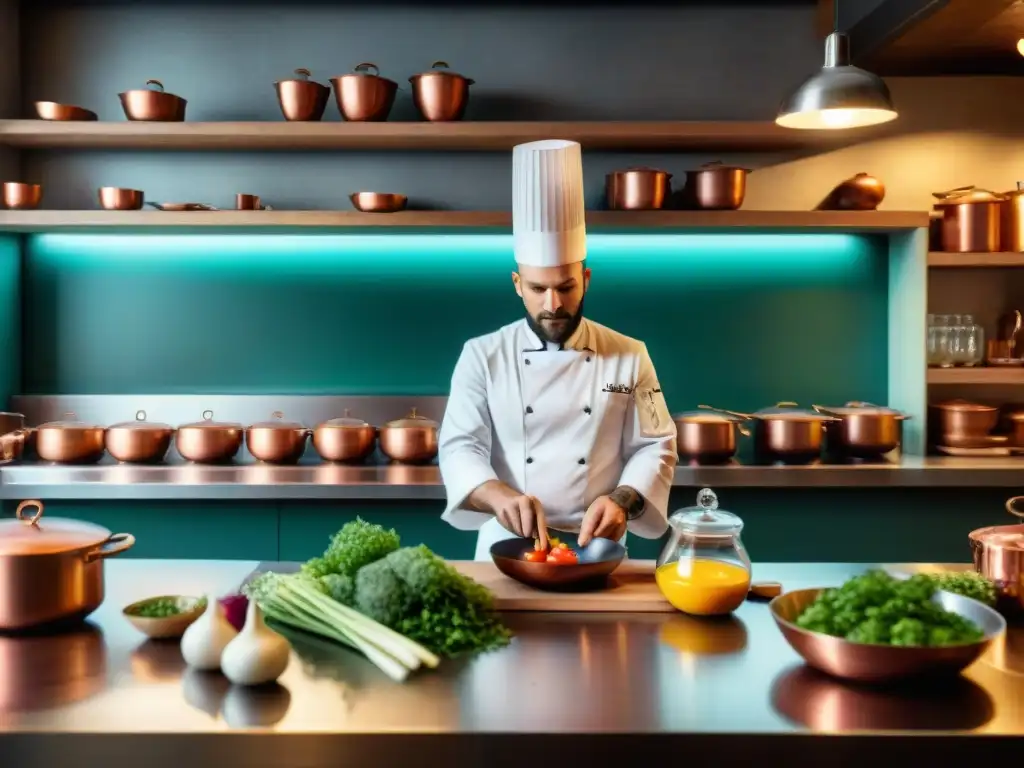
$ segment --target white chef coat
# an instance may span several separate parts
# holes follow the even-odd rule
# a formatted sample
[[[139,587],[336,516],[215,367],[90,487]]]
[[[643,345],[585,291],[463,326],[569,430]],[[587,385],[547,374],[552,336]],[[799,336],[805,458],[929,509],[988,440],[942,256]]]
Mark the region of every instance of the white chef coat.
[[[471,492],[487,481],[498,480],[541,501],[549,528],[578,533],[584,513],[595,499],[623,484],[637,490],[646,502],[642,515],[628,523],[628,532],[647,538],[658,538],[667,528],[667,502],[677,460],[675,424],[668,415],[654,368],[644,344],[585,318],[563,348],[542,342],[524,319],[465,343],[453,375],[449,398],[439,435],[439,463],[448,501],[442,518],[460,530],[480,530],[475,559],[488,561],[491,543],[515,536],[502,527],[493,516],[461,507]],[[643,393],[661,407],[656,430],[638,414],[634,393]]]

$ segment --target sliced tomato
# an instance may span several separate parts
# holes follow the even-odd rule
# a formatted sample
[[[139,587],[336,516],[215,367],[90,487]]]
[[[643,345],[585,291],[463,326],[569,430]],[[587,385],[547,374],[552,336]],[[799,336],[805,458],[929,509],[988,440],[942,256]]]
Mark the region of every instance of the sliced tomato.
[[[566,548],[555,548],[548,554],[546,562],[559,565],[570,565],[579,563],[576,553]]]
[[[541,563],[545,562],[548,557],[548,553],[540,550],[530,550],[525,552],[523,556],[526,561],[531,562],[537,562]]]

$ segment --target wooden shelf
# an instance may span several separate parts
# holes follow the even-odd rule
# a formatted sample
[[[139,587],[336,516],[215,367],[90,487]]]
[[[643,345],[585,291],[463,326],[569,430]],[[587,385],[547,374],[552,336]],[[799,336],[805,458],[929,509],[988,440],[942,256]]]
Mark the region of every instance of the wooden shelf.
[[[930,252],[928,256],[928,266],[932,268],[968,268],[989,267],[993,268],[1006,267],[1024,267],[1024,253],[1006,252],[984,253],[968,253]]]
[[[762,151],[836,146],[872,138],[871,132],[804,131],[781,128],[772,122],[698,122],[676,121],[648,122],[461,122],[445,123],[405,122],[359,123],[341,122],[192,122],[172,123],[122,122],[52,122],[37,120],[0,120],[0,144],[25,148],[192,150],[401,150],[505,151],[520,143],[549,138],[572,139],[593,150],[735,150]]]
[[[207,231],[221,229],[235,230],[374,229],[415,229],[456,228],[511,229],[511,214],[506,212],[446,211],[408,211],[390,214],[370,214],[352,211],[211,211],[189,212],[74,210],[35,210],[31,211],[0,211],[0,231],[17,232],[87,231],[110,229],[143,231],[158,229]],[[798,231],[886,232],[927,226],[928,213],[889,211],[862,212],[741,210],[737,211],[699,211],[589,212],[586,219],[591,231],[621,232],[687,230],[764,229]]]
[[[927,383],[941,385],[1011,385],[1024,384],[1024,367],[977,367],[973,368],[929,368],[927,374]]]

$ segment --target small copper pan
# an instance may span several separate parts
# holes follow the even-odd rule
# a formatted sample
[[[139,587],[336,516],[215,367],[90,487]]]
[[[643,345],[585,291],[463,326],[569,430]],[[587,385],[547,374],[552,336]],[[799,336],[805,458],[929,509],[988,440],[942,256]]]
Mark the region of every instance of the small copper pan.
[[[145,89],[132,90],[118,94],[127,118],[132,121],[165,122],[180,122],[185,120],[185,116],[187,101],[182,97],[165,92],[163,84],[157,80],[147,80]]]
[[[335,77],[331,79],[339,112],[346,121],[357,122],[367,122],[386,121],[393,106],[398,87],[396,82],[380,76],[377,66],[368,62],[357,65],[353,73]]]
[[[26,210],[38,208],[42,197],[42,189],[41,185],[16,182],[4,182],[2,190],[2,197],[5,208],[16,210]]]
[[[330,93],[330,88],[309,79],[312,75],[309,69],[300,68],[293,71],[297,78],[275,82],[275,87],[283,116],[289,121],[318,121],[322,118]]]
[[[358,192],[350,195],[350,200],[356,209],[363,212],[386,213],[396,212],[404,210],[407,204],[407,196],[391,193],[365,192]]]
[[[95,121],[99,118],[95,112],[73,105],[66,105],[50,101],[35,101],[34,105],[36,113],[39,119],[50,121]]]
[[[144,192],[139,190],[111,187],[101,187],[98,191],[98,197],[101,207],[106,210],[140,210],[144,203]]]

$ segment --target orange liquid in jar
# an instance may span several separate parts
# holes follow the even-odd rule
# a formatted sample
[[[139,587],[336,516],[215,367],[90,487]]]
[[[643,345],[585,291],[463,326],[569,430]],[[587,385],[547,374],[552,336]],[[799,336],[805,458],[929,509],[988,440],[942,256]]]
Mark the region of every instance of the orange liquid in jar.
[[[750,584],[750,573],[740,566],[714,560],[696,558],[667,563],[657,568],[655,575],[657,584],[661,592],[673,607],[685,613],[699,616],[718,615],[730,613],[740,606],[746,598]]]

